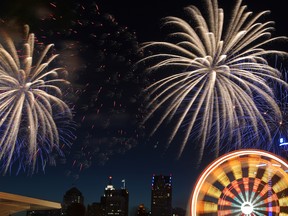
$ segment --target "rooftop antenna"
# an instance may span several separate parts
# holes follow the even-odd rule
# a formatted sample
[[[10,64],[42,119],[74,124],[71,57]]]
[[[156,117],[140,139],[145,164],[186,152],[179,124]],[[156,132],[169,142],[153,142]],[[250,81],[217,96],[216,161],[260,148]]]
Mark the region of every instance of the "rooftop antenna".
[[[122,189],[126,189],[126,187],[125,183],[126,183],[124,178],[121,182],[123,183]]]

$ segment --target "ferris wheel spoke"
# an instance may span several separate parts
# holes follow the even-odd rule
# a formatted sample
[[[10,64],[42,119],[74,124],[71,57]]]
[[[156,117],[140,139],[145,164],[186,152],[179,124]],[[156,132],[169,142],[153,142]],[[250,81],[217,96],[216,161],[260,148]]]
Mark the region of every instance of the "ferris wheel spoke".
[[[263,211],[259,211],[255,210],[255,215],[258,216],[268,216],[266,215],[268,214]],[[264,212],[264,213],[263,214],[263,212]]]

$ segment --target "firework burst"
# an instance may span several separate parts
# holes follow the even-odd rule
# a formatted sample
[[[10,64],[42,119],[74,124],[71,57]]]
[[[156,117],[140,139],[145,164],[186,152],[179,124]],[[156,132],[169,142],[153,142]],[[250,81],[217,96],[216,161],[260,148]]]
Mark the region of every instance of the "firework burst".
[[[23,45],[20,49],[16,49],[16,44],[10,35],[3,31],[1,35],[0,58],[0,121],[1,134],[0,145],[1,152],[0,153],[1,165],[5,173],[18,160],[20,168],[26,169],[28,166],[30,171],[34,172],[35,166],[40,159],[43,169],[54,151],[62,154],[60,143],[63,142],[60,132],[68,130],[69,121],[72,117],[70,107],[60,99],[62,92],[58,84],[68,83],[58,75],[64,72],[63,68],[54,68],[50,66],[57,56],[57,54],[47,55],[53,46],[52,43],[39,52],[34,50],[35,42],[35,35],[29,32],[29,27],[25,25],[25,33]],[[57,125],[57,120],[67,121],[61,130]]]
[[[283,39],[286,37],[272,37],[273,22],[261,22],[262,17],[270,11],[265,11],[254,15],[243,6],[241,0],[237,0],[230,19],[224,19],[224,10],[219,8],[216,0],[206,0],[207,16],[206,18],[196,6],[189,6],[184,9],[188,16],[187,20],[170,16],[163,19],[163,30],[172,30],[168,35],[168,41],[160,42],[148,42],[143,44],[142,51],[148,54],[138,63],[145,63],[148,72],[155,72],[153,77],[156,81],[147,88],[150,100],[147,107],[151,110],[143,122],[159,117],[152,131],[153,135],[164,122],[172,123],[173,128],[168,141],[169,145],[174,139],[177,133],[184,130],[184,137],[179,152],[180,156],[191,135],[196,135],[200,144],[200,156],[201,158],[207,143],[213,143],[217,154],[222,147],[233,149],[247,147],[251,144],[243,141],[244,137],[258,139],[261,135],[259,131],[266,132],[271,139],[269,128],[263,115],[265,107],[269,107],[275,117],[281,120],[281,113],[274,97],[272,89],[268,84],[267,80],[284,83],[281,79],[281,73],[276,69],[270,66],[265,58],[268,54],[281,55],[286,55],[286,53],[278,50],[267,50],[262,48],[274,41]]]

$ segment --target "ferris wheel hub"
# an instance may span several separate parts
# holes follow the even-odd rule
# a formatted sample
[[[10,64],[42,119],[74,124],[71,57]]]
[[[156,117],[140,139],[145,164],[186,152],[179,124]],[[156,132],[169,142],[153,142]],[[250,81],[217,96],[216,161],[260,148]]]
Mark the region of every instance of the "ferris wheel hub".
[[[241,210],[244,215],[248,215],[252,214],[253,210],[253,206],[251,202],[244,202],[241,206]]]

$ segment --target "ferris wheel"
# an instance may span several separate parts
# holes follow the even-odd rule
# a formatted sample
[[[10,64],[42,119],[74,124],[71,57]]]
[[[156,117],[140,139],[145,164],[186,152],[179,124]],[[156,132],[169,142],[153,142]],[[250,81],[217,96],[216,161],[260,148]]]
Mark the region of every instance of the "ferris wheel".
[[[213,162],[203,171],[195,185],[191,198],[190,207],[190,216],[267,216],[288,216],[288,162],[275,155],[265,151],[255,150],[239,150],[227,154],[217,159]]]

